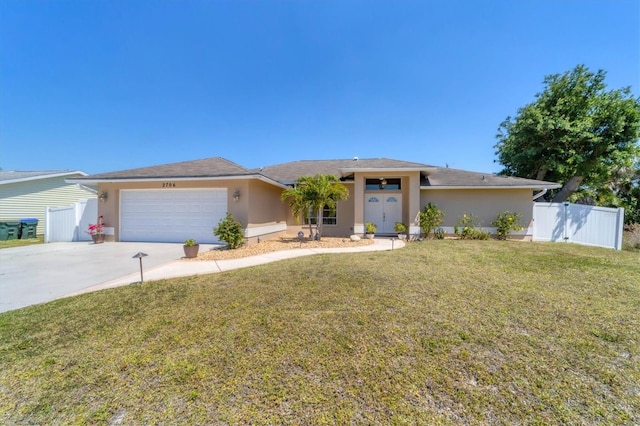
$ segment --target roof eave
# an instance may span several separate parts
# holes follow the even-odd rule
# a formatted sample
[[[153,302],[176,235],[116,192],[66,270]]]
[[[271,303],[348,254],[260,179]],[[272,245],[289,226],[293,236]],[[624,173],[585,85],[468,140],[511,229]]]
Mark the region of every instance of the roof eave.
[[[66,179],[67,183],[91,184],[108,183],[119,183],[142,182],[175,181],[199,181],[234,180],[257,179],[285,189],[287,186],[279,182],[260,174],[252,174],[250,175],[213,176],[193,177],[159,177],[137,178],[122,178],[72,179]]]
[[[556,184],[550,184],[546,185],[494,185],[490,186],[468,185],[446,185],[420,186],[420,190],[436,190],[459,189],[529,189],[534,190],[553,189],[557,189],[562,187],[562,185]]]
[[[84,172],[80,171],[71,171],[59,173],[38,175],[25,178],[13,179],[0,181],[0,185],[5,184],[17,183],[36,180],[49,179],[53,178],[79,174],[83,176],[87,176],[88,174]]]
[[[425,172],[439,169],[436,167],[391,167],[387,168],[383,167],[357,168],[350,168],[341,168],[340,171],[344,174],[346,173],[365,172]]]

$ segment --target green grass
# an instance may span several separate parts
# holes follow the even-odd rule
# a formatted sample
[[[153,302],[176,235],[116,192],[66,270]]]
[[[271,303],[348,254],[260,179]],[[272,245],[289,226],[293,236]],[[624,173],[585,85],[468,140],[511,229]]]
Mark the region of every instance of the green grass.
[[[408,244],[405,249],[386,252],[310,256],[222,274],[143,283],[69,298],[0,315],[0,424],[441,424],[640,424],[640,257],[635,253],[557,243],[545,244],[516,242],[435,240]]]
[[[24,239],[20,239],[6,240],[0,241],[0,249],[14,247],[26,246],[30,245],[39,244],[44,244],[44,235],[38,235],[37,238]]]

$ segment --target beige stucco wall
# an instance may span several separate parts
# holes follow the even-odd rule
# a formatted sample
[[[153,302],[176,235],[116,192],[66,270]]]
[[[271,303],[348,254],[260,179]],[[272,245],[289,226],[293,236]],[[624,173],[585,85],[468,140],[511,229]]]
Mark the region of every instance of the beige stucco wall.
[[[248,212],[249,216],[246,222],[253,225],[264,224],[274,221],[281,222],[286,222],[287,218],[287,207],[280,197],[283,189],[265,182],[256,180],[245,182],[248,187],[248,195],[247,200],[242,201],[248,201],[248,207],[242,210]]]
[[[407,225],[419,225],[413,222],[421,207],[420,188],[420,173],[417,171],[414,172],[399,173],[389,172],[359,172],[355,173],[355,192],[361,195],[356,196],[354,216],[354,223],[357,229],[364,229],[364,199],[366,179],[375,179],[383,177],[387,179],[401,178],[401,189],[403,207],[402,222]],[[368,190],[365,194],[385,193],[389,191]]]
[[[239,219],[246,227],[249,233],[254,236],[248,238],[247,242],[250,244],[258,241],[258,234],[261,240],[272,239],[287,233],[286,229],[281,231],[286,225],[288,215],[286,204],[281,201],[280,195],[284,189],[259,180],[250,180],[248,181],[242,181],[244,187],[239,187],[241,192],[241,196],[238,204],[245,203],[239,210],[239,214],[246,215],[246,219]]]
[[[354,185],[350,183],[344,183],[349,193],[348,200],[339,201],[337,204],[337,225],[323,225],[322,235],[329,237],[347,237],[353,234],[354,214]],[[296,219],[290,211],[287,215],[288,234],[296,235],[301,229],[306,237],[309,233],[309,225],[303,226],[302,221]],[[288,211],[287,204],[285,201],[283,204]]]
[[[365,179],[384,177],[388,179],[402,178],[403,223],[418,226],[414,220],[418,212],[429,202],[436,204],[446,214],[443,226],[453,227],[463,213],[472,213],[478,217],[480,226],[490,227],[497,214],[507,210],[522,213],[521,223],[525,226],[530,226],[532,217],[532,189],[485,189],[419,190],[420,175],[418,171],[405,173],[356,172],[353,183],[345,183],[350,198],[337,204],[337,225],[323,225],[323,236],[345,237],[352,234],[364,232],[364,211]],[[286,202],[281,201],[282,188],[257,179],[229,179],[225,180],[130,182],[101,183],[98,187],[98,193],[105,191],[109,194],[107,200],[99,202],[99,215],[104,215],[104,223],[115,230],[114,240],[119,241],[119,213],[120,191],[130,189],[171,189],[226,188],[228,196],[228,209],[235,219],[241,222],[250,235],[248,242],[255,242],[258,238],[265,239],[274,238],[285,233],[294,235],[303,228],[289,210]],[[237,189],[240,194],[238,201],[234,200],[233,195]],[[384,191],[367,191],[367,194]],[[307,235],[308,227],[302,231]],[[169,182],[172,186],[166,187]]]
[[[441,210],[445,212],[445,216],[443,226],[454,226],[459,221],[459,217],[466,213],[470,213],[478,217],[480,226],[492,227],[491,223],[495,220],[498,213],[508,211],[522,213],[521,224],[526,227],[531,225],[533,207],[532,200],[533,194],[531,189],[453,189],[451,190],[422,190],[421,195],[421,208],[430,202],[434,204]]]
[[[286,220],[286,208],[280,201],[281,188],[258,180],[240,179],[236,180],[231,179],[227,180],[176,181],[124,182],[102,183],[98,184],[98,192],[107,191],[108,199],[99,203],[99,215],[103,215],[105,225],[115,228],[114,240],[119,241],[119,228],[120,190],[142,189],[169,190],[207,188],[226,188],[228,198],[227,203],[229,213],[245,227],[253,227],[271,224]],[[237,188],[241,194],[237,202],[233,199],[233,195]],[[170,183],[170,187],[163,186]]]

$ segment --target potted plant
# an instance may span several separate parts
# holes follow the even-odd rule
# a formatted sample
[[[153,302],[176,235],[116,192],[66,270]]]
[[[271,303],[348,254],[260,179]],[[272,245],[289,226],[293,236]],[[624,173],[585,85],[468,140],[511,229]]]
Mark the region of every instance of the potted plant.
[[[376,224],[370,222],[366,222],[365,225],[365,233],[367,238],[372,239],[374,238],[374,235],[377,229],[377,225],[374,225]]]
[[[407,234],[406,236],[407,227],[404,223],[400,222],[396,222],[394,226],[394,230],[398,233],[398,238],[402,240],[406,239]]]
[[[199,245],[196,241],[195,239],[187,239],[184,243],[183,247],[186,259],[187,258],[193,258],[197,257],[199,249]]]
[[[89,224],[87,232],[92,238],[94,244],[98,244],[103,243],[105,239],[104,228],[105,226],[103,222],[103,215],[99,216],[96,224]]]

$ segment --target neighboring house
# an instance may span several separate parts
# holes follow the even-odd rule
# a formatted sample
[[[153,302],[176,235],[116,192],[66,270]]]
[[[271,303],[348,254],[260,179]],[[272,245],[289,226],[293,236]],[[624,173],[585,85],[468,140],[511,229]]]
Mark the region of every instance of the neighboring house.
[[[18,221],[24,218],[38,218],[37,234],[44,234],[46,227],[46,207],[68,205],[83,199],[96,198],[96,190],[80,184],[66,182],[66,179],[87,176],[85,172],[64,170],[50,171],[12,171],[0,170],[0,221]]]
[[[228,212],[243,225],[249,243],[286,234],[296,234],[304,225],[296,220],[280,197],[283,190],[293,185],[301,175],[335,174],[349,190],[349,199],[338,203],[335,215],[324,214],[323,232],[324,236],[345,236],[364,233],[365,222],[370,221],[378,226],[377,234],[393,235],[396,220],[409,225],[411,235],[419,235],[418,212],[430,201],[446,213],[444,228],[450,234],[462,213],[472,213],[491,231],[491,223],[500,211],[522,212],[522,223],[531,226],[533,197],[545,190],[561,187],[555,183],[443,168],[419,163],[389,159],[311,160],[286,163],[255,169],[248,169],[222,158],[211,158],[94,175],[68,180],[72,182],[98,185],[98,191],[104,198],[99,205],[99,214],[103,215],[106,225],[114,228],[113,240],[119,241],[182,242],[191,237],[202,243],[218,242],[212,231]]]

